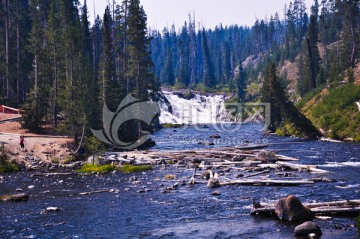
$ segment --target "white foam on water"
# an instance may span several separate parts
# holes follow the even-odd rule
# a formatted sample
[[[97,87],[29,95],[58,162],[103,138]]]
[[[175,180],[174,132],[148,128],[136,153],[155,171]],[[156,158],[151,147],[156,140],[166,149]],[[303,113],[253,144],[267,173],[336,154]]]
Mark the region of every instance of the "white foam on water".
[[[338,143],[342,143],[342,141],[336,140],[329,138],[322,137],[321,136],[320,141],[331,142]]]
[[[314,158],[319,158],[319,156],[305,156],[308,158],[313,158],[316,159]]]
[[[353,162],[347,161],[349,162],[326,162],[326,164],[324,165],[320,165],[323,167],[343,167],[347,166],[354,167],[360,167],[360,162]]]
[[[337,188],[343,189],[356,188],[360,188],[360,184],[354,184],[356,185],[352,185],[340,186],[334,186]]]

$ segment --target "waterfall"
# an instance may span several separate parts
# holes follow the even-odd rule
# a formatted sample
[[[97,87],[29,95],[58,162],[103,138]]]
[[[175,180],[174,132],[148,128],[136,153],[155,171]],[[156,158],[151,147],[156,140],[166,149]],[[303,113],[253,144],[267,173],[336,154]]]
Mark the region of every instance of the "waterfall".
[[[193,93],[192,97],[184,97],[181,92],[163,91],[165,99],[160,102],[161,113],[160,116],[160,123],[183,124],[212,124],[219,123],[230,122],[230,114],[226,111],[225,107],[225,103],[226,97],[224,94],[219,95],[213,94],[202,95],[198,93]]]

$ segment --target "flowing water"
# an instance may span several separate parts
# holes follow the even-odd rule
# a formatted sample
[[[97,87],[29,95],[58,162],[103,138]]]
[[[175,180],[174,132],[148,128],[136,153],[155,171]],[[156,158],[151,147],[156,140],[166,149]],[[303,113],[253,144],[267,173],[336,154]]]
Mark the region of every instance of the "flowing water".
[[[207,238],[245,238],[284,239],[293,238],[293,229],[298,224],[282,222],[275,219],[253,217],[249,215],[252,200],[265,201],[273,201],[291,194],[297,195],[303,202],[339,200],[360,198],[360,144],[355,144],[318,141],[307,141],[296,138],[285,138],[274,136],[263,136],[262,125],[256,124],[241,125],[198,126],[190,126],[179,129],[164,129],[157,132],[154,137],[157,143],[155,150],[193,149],[247,143],[268,143],[270,149],[289,156],[298,157],[300,163],[317,164],[322,168],[331,171],[327,177],[337,180],[337,182],[322,182],[309,186],[286,187],[244,186],[225,186],[220,188],[222,196],[212,196],[213,189],[208,189],[205,185],[181,186],[176,190],[165,194],[161,191],[165,186],[174,184],[175,181],[163,179],[165,174],[176,174],[178,179],[189,180],[193,171],[167,166],[165,170],[160,165],[154,170],[135,174],[140,182],[138,183],[129,182],[130,175],[118,172],[101,175],[81,175],[75,174],[44,177],[31,176],[32,172],[24,172],[4,175],[0,186],[1,194],[13,194],[18,187],[30,195],[29,201],[20,203],[0,203],[0,238]],[[323,238],[355,239],[359,237],[354,218],[333,218],[329,220],[315,219],[323,231]],[[209,140],[209,136],[216,133],[221,135],[215,146],[204,146],[197,143],[203,140]],[[41,214],[42,210],[49,206],[61,208],[60,211]],[[116,189],[120,191],[89,194],[79,194],[85,192],[96,191],[105,189]],[[138,193],[138,189],[148,189],[152,191]],[[28,188],[31,184],[35,188]]]

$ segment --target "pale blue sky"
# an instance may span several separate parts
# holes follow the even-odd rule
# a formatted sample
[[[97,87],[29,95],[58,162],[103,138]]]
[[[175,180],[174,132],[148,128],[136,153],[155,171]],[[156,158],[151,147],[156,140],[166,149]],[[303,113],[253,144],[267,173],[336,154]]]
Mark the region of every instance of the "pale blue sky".
[[[262,19],[278,12],[282,19],[284,15],[284,10],[285,2],[288,6],[290,0],[211,0],[140,0],[148,17],[148,26],[154,29],[162,30],[166,26],[170,27],[173,23],[178,30],[183,24],[186,19],[187,22],[189,13],[195,12],[196,22],[200,22],[204,28],[213,28],[220,23],[224,25],[236,24],[252,26],[254,23],[256,18]],[[90,20],[93,23],[93,1],[96,9],[96,14],[98,14],[102,17],[106,6],[109,0],[106,0],[87,0],[89,10]],[[305,0],[307,9],[308,11],[315,0]],[[79,1],[83,4],[83,0]],[[110,0],[111,4],[114,0]],[[121,2],[121,0],[117,0],[117,2]]]

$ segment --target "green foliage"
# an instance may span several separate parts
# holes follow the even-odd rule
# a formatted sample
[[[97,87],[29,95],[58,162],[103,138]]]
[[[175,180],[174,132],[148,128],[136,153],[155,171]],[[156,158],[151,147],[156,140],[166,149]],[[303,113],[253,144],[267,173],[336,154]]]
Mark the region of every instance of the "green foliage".
[[[356,219],[356,224],[359,231],[359,235],[360,233],[360,214]]]
[[[195,97],[195,94],[190,90],[188,90],[183,96],[183,98],[189,100]]]
[[[274,64],[270,64],[268,67],[263,86],[262,91],[262,102],[266,102],[271,104],[271,121],[268,130],[274,132],[280,127],[288,125],[286,128],[286,132],[293,133],[297,136],[312,138],[316,138],[320,136],[320,134],[316,128],[312,124],[310,120],[309,120],[301,113],[296,108],[287,98],[283,89],[278,81]]]
[[[354,73],[353,69],[351,67],[347,69],[347,75],[349,84],[350,83],[354,83],[355,80]]]
[[[204,68],[203,73],[204,81],[203,79],[204,84],[208,87],[213,87],[216,85],[215,78],[214,68],[210,53],[207,36],[206,35],[205,29],[203,27],[202,36],[202,43],[204,58]]]
[[[324,86],[321,86],[314,89],[303,96],[300,101],[296,105],[298,109],[302,109],[308,101],[312,99],[315,95],[317,95],[322,91],[323,87]]]
[[[315,105],[310,106],[306,113],[314,123],[325,131],[328,137],[338,139],[342,139],[350,137],[359,140],[360,124],[360,115],[357,107],[354,103],[360,100],[360,86],[356,86],[352,84],[347,84],[330,90],[328,94],[322,96],[320,101]]]
[[[68,155],[64,160],[63,164],[64,163],[65,164],[69,164],[75,161],[76,160],[76,156],[72,155]]]
[[[135,165],[125,164],[121,167],[121,171],[125,173],[141,172],[144,171],[151,170],[154,168],[150,165]]]
[[[5,144],[1,144],[0,149],[0,173],[3,173],[16,172],[20,170],[18,165],[12,162],[10,162],[10,159],[8,155],[7,154],[6,149],[4,145]]]
[[[97,138],[98,137],[92,136],[86,140],[85,148],[89,155],[91,155],[93,158],[94,161],[95,156],[102,153],[106,150],[104,143]]]
[[[118,167],[117,166],[108,164],[104,165],[89,164],[85,164],[79,169],[75,171],[78,173],[105,173],[113,171],[118,169]]]

